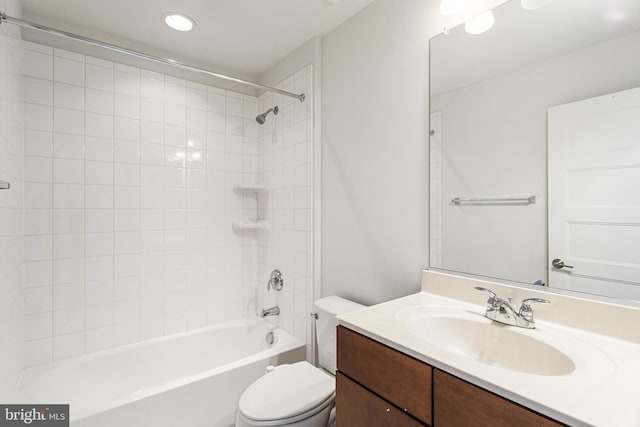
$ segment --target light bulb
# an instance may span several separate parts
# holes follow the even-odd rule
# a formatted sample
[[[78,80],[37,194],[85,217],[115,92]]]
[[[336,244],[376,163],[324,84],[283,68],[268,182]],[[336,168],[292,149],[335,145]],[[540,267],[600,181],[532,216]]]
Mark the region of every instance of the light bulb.
[[[495,22],[495,18],[492,11],[490,10],[468,20],[465,24],[465,31],[470,34],[478,34],[483,33],[487,31],[493,26]]]

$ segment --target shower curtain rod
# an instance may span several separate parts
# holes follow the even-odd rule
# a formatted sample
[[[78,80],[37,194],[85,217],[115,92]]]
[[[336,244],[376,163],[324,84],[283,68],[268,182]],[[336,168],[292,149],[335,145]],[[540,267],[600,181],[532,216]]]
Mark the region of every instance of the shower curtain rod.
[[[271,92],[298,99],[301,103],[305,101],[305,93],[297,94],[268,86],[213,72],[205,69],[192,66],[172,59],[159,57],[104,42],[35,23],[10,16],[0,11],[0,23],[5,22],[26,28],[30,28],[65,38],[74,40],[111,50],[117,52],[155,62],[173,66],[186,70],[197,72],[218,78]]]

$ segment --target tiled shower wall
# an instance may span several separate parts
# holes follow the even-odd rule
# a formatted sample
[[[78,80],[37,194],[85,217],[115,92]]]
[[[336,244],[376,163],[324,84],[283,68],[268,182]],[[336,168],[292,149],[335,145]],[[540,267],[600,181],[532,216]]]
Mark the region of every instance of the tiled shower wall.
[[[277,303],[282,310],[279,319],[272,318],[281,327],[306,342],[309,356],[312,340],[310,315],[313,299],[313,161],[313,79],[312,66],[310,65],[283,80],[277,87],[295,93],[306,93],[306,98],[304,102],[280,95],[267,93],[258,98],[259,111],[264,111],[277,105],[280,111],[276,116],[270,115],[264,125],[259,130],[259,182],[265,184],[269,191],[268,196],[259,199],[259,215],[269,221],[270,229],[258,234],[259,305],[268,307]],[[266,283],[274,267],[280,269],[285,277],[285,284],[282,292],[266,291]]]
[[[0,28],[0,181],[9,181],[12,188],[0,191],[0,389],[0,401],[10,402],[23,366],[23,305],[24,296],[23,263],[24,228],[23,211],[24,190],[23,181],[23,124],[22,101],[23,94],[22,77],[22,42],[19,28],[8,24],[2,24]],[[20,16],[20,1],[0,0],[0,7],[3,12],[13,16]]]
[[[26,366],[31,366],[213,324],[244,316],[255,311],[256,238],[232,231],[231,220],[255,216],[257,201],[233,193],[233,184],[256,182],[258,161],[257,99],[161,74],[30,43],[25,43],[25,215],[26,297],[25,312]]]

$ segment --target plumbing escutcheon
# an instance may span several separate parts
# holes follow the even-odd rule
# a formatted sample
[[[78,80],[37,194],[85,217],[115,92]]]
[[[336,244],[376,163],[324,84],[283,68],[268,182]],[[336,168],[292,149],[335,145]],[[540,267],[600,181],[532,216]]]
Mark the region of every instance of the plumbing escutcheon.
[[[284,283],[284,279],[282,274],[280,270],[276,269],[271,272],[270,279],[269,279],[267,288],[268,290],[271,288],[278,292],[282,290]]]

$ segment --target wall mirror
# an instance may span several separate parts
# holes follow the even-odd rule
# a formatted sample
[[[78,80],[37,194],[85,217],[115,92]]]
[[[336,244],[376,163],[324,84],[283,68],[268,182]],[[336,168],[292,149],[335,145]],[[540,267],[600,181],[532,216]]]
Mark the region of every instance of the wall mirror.
[[[640,301],[640,2],[636,0],[512,0],[494,9],[495,24],[487,32],[471,35],[463,24],[430,39],[430,268],[519,283],[631,301]]]

